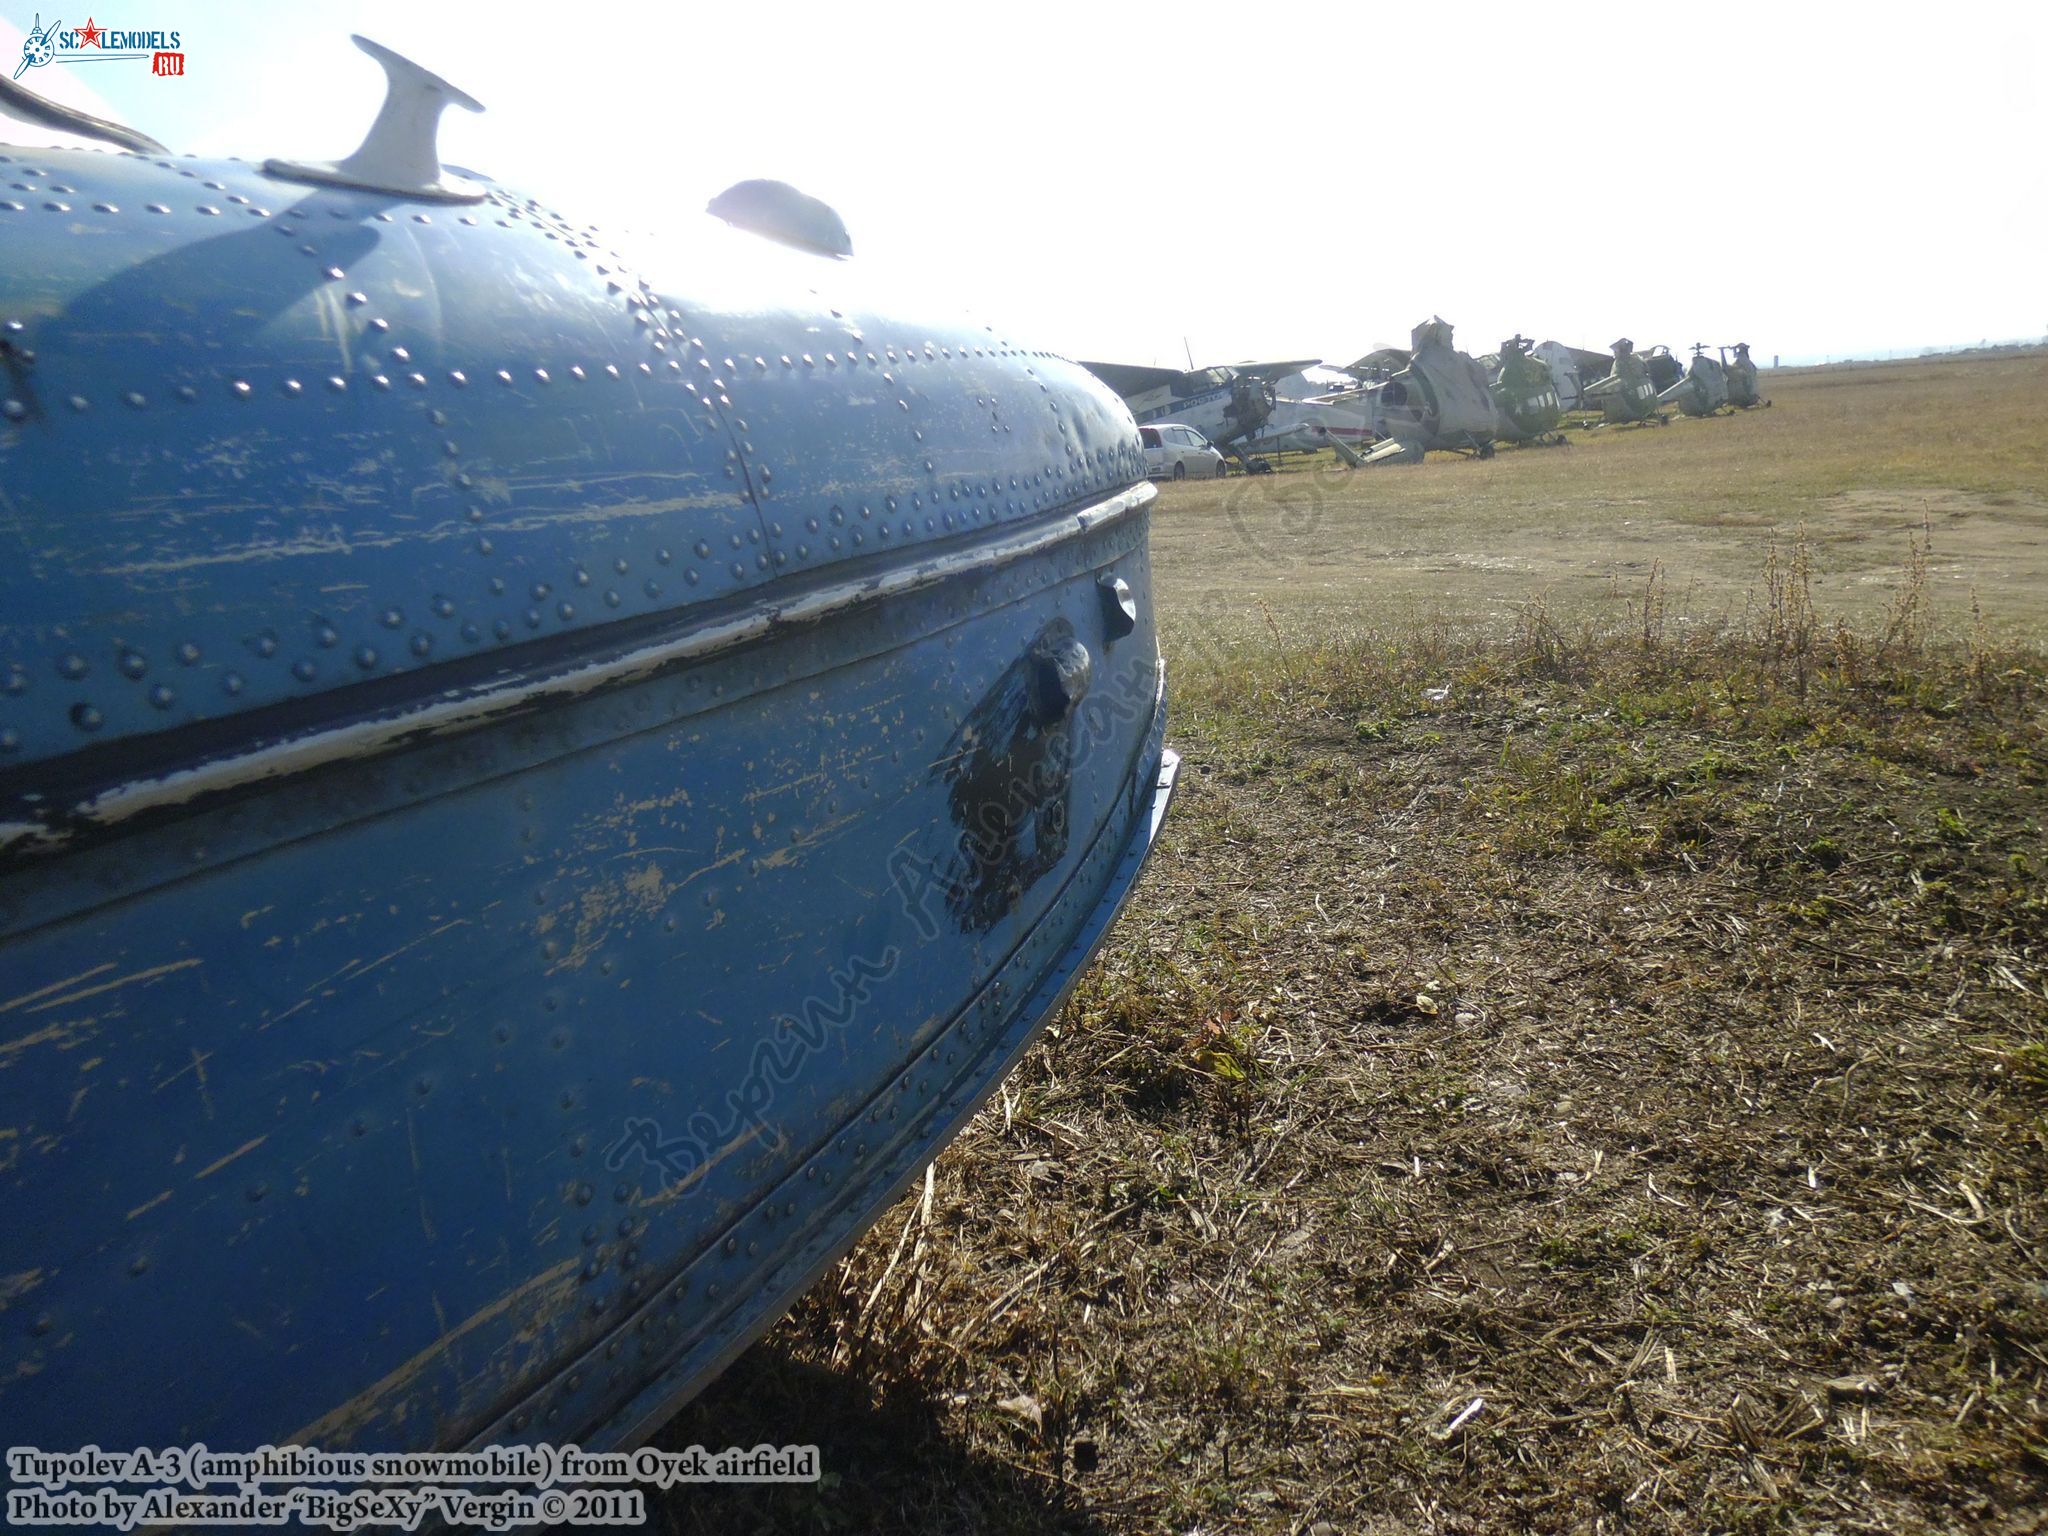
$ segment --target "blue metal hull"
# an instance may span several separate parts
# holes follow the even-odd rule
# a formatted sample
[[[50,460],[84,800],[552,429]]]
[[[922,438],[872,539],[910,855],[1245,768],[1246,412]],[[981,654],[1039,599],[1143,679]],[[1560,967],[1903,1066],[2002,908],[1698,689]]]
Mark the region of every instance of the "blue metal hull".
[[[106,260],[125,219],[57,242],[35,208],[0,212],[0,319],[22,320],[0,436],[0,846],[1,1435],[12,1444],[431,1447],[535,1437],[605,1446],[642,1437],[772,1320],[955,1131],[1055,1007],[1129,891],[1172,787],[1145,541],[1150,496],[1128,412],[1075,367],[959,326],[870,343],[892,321],[812,300],[715,302],[601,276],[561,223],[426,251],[390,199],[327,189],[274,216],[248,167],[207,166],[262,233],[331,227],[358,267],[269,298],[268,244],[197,251],[191,232]],[[37,169],[127,208],[176,183],[178,163],[49,153]],[[160,382],[106,428],[127,384],[154,369]]]

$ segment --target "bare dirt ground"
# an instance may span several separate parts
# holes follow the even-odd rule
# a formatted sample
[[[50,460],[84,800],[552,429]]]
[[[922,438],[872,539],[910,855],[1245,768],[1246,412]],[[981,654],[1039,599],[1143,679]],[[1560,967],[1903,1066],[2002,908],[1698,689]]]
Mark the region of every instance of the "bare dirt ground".
[[[960,1141],[798,1309],[665,1432],[664,1444],[819,1443],[829,1478],[817,1488],[678,1492],[657,1509],[656,1528],[679,1532],[2032,1532],[2048,1521],[2048,900],[2040,560],[2048,477],[2039,359],[1821,372],[1781,382],[1774,410],[1495,459],[1379,472],[1289,531],[1274,508],[1331,476],[1272,477],[1263,535],[1220,488],[1170,487],[1159,512],[1160,591],[1185,787],[1133,906],[1073,1002]],[[1246,538],[1298,541],[1270,562]]]

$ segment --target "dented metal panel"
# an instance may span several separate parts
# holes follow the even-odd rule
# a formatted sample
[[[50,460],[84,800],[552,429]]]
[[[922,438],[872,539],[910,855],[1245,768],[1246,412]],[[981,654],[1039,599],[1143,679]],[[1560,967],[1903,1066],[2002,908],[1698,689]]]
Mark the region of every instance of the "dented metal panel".
[[[1129,413],[1076,366],[967,325],[907,321],[854,295],[849,269],[708,229],[702,263],[642,274],[589,232],[500,189],[470,209],[278,182],[242,164],[9,150],[0,168],[35,192],[0,210],[0,323],[10,324],[0,434],[0,1218],[13,1234],[0,1365],[0,1428],[16,1443],[434,1446],[531,1431],[607,1444],[641,1435],[771,1319],[960,1123],[1041,1024],[1129,891],[1171,785],[1145,537],[1150,494]]]

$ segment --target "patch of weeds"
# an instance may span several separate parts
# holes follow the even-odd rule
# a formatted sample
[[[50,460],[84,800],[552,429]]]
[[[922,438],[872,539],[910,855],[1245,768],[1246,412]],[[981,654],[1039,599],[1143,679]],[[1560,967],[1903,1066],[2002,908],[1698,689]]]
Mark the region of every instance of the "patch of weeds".
[[[1799,849],[1800,855],[1817,869],[1828,872],[1839,869],[1846,859],[1839,846],[1830,838],[1823,836],[1814,839]]]
[[[1606,869],[1621,874],[1636,874],[1642,870],[1652,851],[1652,846],[1631,827],[1611,825],[1600,832],[1593,838],[1590,849],[1593,858]]]
[[[1556,1231],[1545,1235],[1536,1245],[1536,1256],[1551,1267],[1586,1269],[1616,1267],[1648,1251],[1653,1245],[1654,1239],[1629,1226],[1603,1227],[1595,1226],[1568,1231]]]
[[[2048,1043],[2033,1041],[2017,1046],[2009,1055],[2010,1071],[2015,1079],[2037,1092],[2048,1091]]]
[[[1852,905],[1827,894],[1822,893],[1805,902],[1788,902],[1783,909],[1786,913],[1806,923],[1818,926],[1826,926],[1839,919],[1853,916],[1857,909]]]
[[[1688,776],[1694,782],[1710,786],[1724,779],[1746,777],[1754,771],[1751,765],[1735,755],[1715,749],[1709,749],[1698,757],[1689,768]]]
[[[1228,1329],[1209,1326],[1198,1328],[1189,1348],[1167,1369],[1171,1390],[1190,1399],[1226,1407],[1244,1407],[1260,1397],[1265,1386],[1285,1370],[1285,1345],[1269,1338],[1254,1325]]]

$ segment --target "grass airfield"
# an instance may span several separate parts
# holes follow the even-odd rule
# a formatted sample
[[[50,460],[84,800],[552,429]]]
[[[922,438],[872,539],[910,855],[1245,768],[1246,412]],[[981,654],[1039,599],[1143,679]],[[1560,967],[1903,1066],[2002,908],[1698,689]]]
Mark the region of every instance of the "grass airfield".
[[[2047,721],[2048,356],[2027,354],[1766,374],[1770,411],[1573,436],[1572,446],[1350,473],[1334,467],[1163,488],[1152,546],[1183,788],[1144,884],[1070,1006],[929,1177],[664,1436],[671,1446],[817,1442],[829,1477],[821,1488],[678,1490],[653,1512],[660,1531],[1459,1533],[1468,1532],[2039,1532],[2048,1497],[2048,725]]]
[[[1433,453],[1424,465],[1348,471],[1329,454],[1293,459],[1293,472],[1164,486],[1153,538],[1161,610],[1173,621],[1231,623],[1262,598],[1283,621],[1404,624],[1441,618],[1466,625],[1505,621],[1534,595],[1574,617],[1616,617],[1658,564],[1673,590],[1674,614],[1720,617],[1751,593],[1771,532],[1788,541],[1803,527],[1813,547],[1815,597],[1832,610],[1863,618],[1883,611],[1910,532],[1928,525],[1935,549],[1929,578],[1944,609],[1965,613],[1973,590],[1988,618],[2017,633],[2040,622],[2048,578],[2048,351],[1971,361],[1947,359],[1765,374],[1772,407],[1717,418],[1566,433],[1567,447],[1502,449],[1490,461]]]

